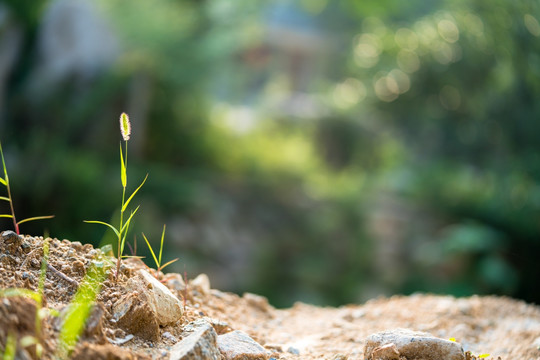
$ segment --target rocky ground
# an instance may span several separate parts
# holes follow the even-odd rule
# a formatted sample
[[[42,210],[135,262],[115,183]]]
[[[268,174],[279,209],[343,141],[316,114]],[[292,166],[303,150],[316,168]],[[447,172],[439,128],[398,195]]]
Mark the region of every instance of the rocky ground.
[[[65,240],[47,239],[49,250],[46,272],[42,271],[44,239],[40,237],[18,236],[10,232],[3,232],[0,241],[0,287],[4,293],[10,288],[23,288],[38,292],[40,275],[45,273],[42,307],[53,311],[39,311],[40,305],[33,299],[20,293],[0,297],[0,347],[4,353],[8,336],[18,339],[17,359],[37,359],[36,345],[25,343],[24,337],[37,339],[43,348],[42,359],[56,358],[60,352],[60,334],[75,306],[74,298],[78,292],[92,298],[92,289],[98,293],[86,321],[86,326],[71,357],[77,359],[329,359],[337,360],[351,359],[471,359],[482,355],[489,359],[540,359],[540,307],[502,297],[484,297],[456,298],[448,296],[418,295],[375,299],[362,305],[351,305],[338,308],[324,308],[298,303],[289,309],[275,309],[261,296],[250,294],[240,296],[212,289],[206,275],[200,275],[186,284],[180,274],[163,274],[147,267],[138,258],[123,259],[118,279],[114,277],[116,260],[91,246]],[[99,289],[87,279],[91,276],[99,276],[100,269],[108,271]],[[37,313],[44,314],[43,320],[36,322]]]

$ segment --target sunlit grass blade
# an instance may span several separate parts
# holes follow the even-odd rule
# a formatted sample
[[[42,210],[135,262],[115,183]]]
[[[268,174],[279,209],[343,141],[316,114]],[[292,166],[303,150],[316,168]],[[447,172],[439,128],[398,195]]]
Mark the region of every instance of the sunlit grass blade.
[[[122,254],[124,250],[127,235],[129,228],[130,223],[133,217],[138,210],[140,206],[138,206],[135,210],[131,212],[130,217],[129,217],[119,233],[123,234],[120,243],[120,254]],[[121,256],[118,257],[121,258]]]
[[[127,173],[126,166],[123,155],[121,142],[120,145],[120,149],[121,167],[121,178],[122,186],[125,188],[127,185]]]
[[[15,359],[16,352],[17,342],[16,336],[10,331],[8,334],[6,341],[3,357],[2,356],[3,360],[11,360]]]
[[[179,258],[175,258],[177,259],[174,259],[160,266],[160,270],[162,270],[167,266],[179,260]]]
[[[0,214],[0,217],[9,218],[13,218],[13,215],[7,214]]]
[[[7,186],[7,182],[2,178],[0,178],[0,183],[4,185],[5,186]]]
[[[162,253],[164,241],[164,239],[166,228],[166,224],[164,224],[162,233],[160,245],[159,258],[159,264],[161,264],[162,257]]]
[[[125,224],[123,226],[120,232],[120,233],[124,234],[127,233],[127,229],[129,228],[129,224],[131,220],[140,207],[141,206],[137,206],[137,208],[133,211],[131,212],[130,216],[127,220]]]
[[[160,260],[159,262],[147,238],[144,233],[142,233],[143,237],[145,240],[147,244],[153,258],[155,262],[157,267],[159,268],[160,264]]]
[[[7,171],[7,170],[3,153],[3,150],[0,142],[0,155],[2,160],[4,175],[5,175],[3,180],[2,178],[2,183],[6,186],[9,181]]]
[[[6,197],[0,196],[0,200],[4,200],[10,202],[11,200],[10,199]]]
[[[38,302],[41,300],[41,296],[38,292],[31,290],[23,288],[7,288],[9,289],[4,289],[0,290],[0,297],[10,297],[21,296],[25,297],[30,298]]]
[[[130,202],[134,196],[144,184],[146,181],[148,177],[148,174],[147,174],[142,182],[132,194],[124,204],[121,211],[125,211]]]
[[[55,217],[54,215],[50,215],[48,216],[40,216],[28,218],[22,220],[18,222],[19,225],[26,222],[45,219],[50,219]]]
[[[105,225],[106,226],[113,230],[117,237],[120,237],[120,234],[118,230],[113,226],[107,223],[100,221],[92,221],[84,220],[85,223],[89,223]]]

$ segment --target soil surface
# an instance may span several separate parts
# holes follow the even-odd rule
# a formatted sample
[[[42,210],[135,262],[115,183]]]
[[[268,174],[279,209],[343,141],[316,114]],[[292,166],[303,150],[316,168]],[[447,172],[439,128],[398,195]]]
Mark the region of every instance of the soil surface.
[[[235,330],[242,330],[264,347],[273,359],[364,359],[363,351],[366,339],[370,334],[380,331],[401,328],[423,331],[444,339],[455,338],[465,350],[477,355],[490,353],[489,359],[540,359],[540,307],[504,297],[482,297],[458,298],[423,294],[375,299],[361,305],[350,305],[337,308],[318,307],[299,303],[288,309],[274,309],[265,298],[254,294],[237,295],[212,289],[204,274],[188,282],[187,288],[180,274],[163,274],[147,267],[138,258],[123,259],[118,280],[114,278],[116,259],[91,246],[65,240],[46,239],[49,245],[49,254],[43,292],[43,308],[58,310],[60,316],[46,315],[40,326],[35,320],[39,306],[36,301],[24,296],[0,297],[0,349],[4,352],[7,337],[11,332],[19,341],[26,335],[38,337],[44,349],[42,358],[53,358],[57,352],[61,318],[93,264],[111,263],[107,277],[103,282],[85,329],[72,356],[76,358],[111,359],[168,359],[171,347],[182,338],[183,329],[195,320],[203,318],[212,324],[218,335]],[[118,326],[113,317],[115,303],[127,292],[126,285],[138,269],[146,269],[183,301],[184,315],[174,324],[159,328],[159,339],[153,341],[134,336]],[[38,291],[43,255],[44,238],[31,236],[17,237],[4,234],[0,239],[0,289],[23,288]],[[18,359],[37,358],[35,345],[23,346],[19,343]]]

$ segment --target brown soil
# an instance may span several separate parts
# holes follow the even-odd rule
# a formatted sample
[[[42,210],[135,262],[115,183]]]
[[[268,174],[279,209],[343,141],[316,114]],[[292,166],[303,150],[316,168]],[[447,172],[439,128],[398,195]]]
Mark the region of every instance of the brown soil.
[[[507,298],[474,296],[469,298],[427,295],[399,296],[372,300],[362,305],[351,305],[338,308],[324,308],[298,303],[289,309],[278,310],[269,305],[265,298],[252,294],[237,295],[209,289],[204,283],[204,277],[189,283],[186,292],[181,275],[157,273],[136,259],[123,260],[121,273],[117,282],[110,276],[104,281],[97,300],[100,305],[94,308],[87,323],[87,327],[72,358],[80,359],[167,359],[172,345],[182,337],[182,328],[196,319],[205,318],[212,323],[217,333],[221,334],[234,330],[242,330],[270,351],[274,359],[363,359],[363,349],[366,337],[375,332],[397,328],[406,328],[428,332],[435,336],[446,339],[453,337],[474,354],[490,353],[490,359],[540,359],[540,307]],[[173,325],[161,328],[159,341],[150,341],[131,336],[111,321],[113,306],[120,296],[126,293],[125,284],[139,267],[148,270],[180,298],[185,298],[185,313],[181,320]],[[50,252],[44,290],[44,307],[62,311],[70,302],[94,259],[102,255],[101,251],[91,246],[65,240],[49,239]],[[0,238],[0,288],[22,288],[38,290],[44,238],[27,236],[23,238]],[[36,335],[36,301],[17,296],[0,298],[0,347],[3,351],[9,333],[15,334],[19,340],[26,335]],[[44,358],[51,358],[58,345],[59,319],[48,315],[42,322],[40,336],[44,349]],[[28,346],[22,353],[21,358],[36,358],[34,346]]]

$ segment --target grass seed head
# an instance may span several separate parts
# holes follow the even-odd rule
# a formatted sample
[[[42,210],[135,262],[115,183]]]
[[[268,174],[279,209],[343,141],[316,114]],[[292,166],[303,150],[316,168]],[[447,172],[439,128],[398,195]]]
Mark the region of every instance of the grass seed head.
[[[129,116],[124,112],[123,112],[120,117],[120,128],[122,136],[124,140],[124,141],[128,141],[130,139],[131,129],[131,124],[129,120]]]

